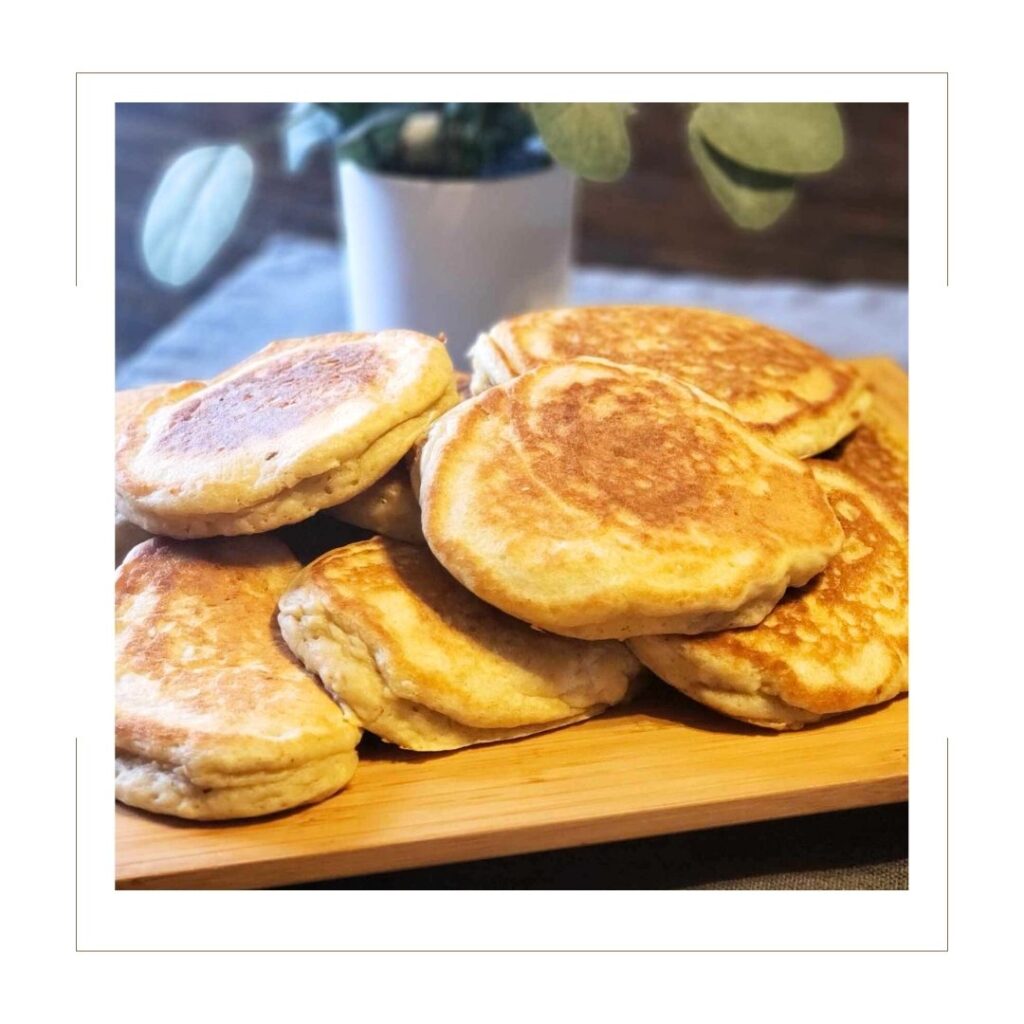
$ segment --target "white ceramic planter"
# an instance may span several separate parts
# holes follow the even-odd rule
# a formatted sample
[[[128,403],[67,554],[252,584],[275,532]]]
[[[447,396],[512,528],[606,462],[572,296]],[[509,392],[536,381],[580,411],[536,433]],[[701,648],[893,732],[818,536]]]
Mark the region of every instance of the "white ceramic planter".
[[[503,317],[528,310],[565,304],[568,292],[575,179],[559,167],[499,179],[450,181],[378,174],[346,161],[339,164],[343,231],[346,240],[354,329],[410,328],[430,334],[445,332],[455,365],[466,367],[466,352],[478,333]]]

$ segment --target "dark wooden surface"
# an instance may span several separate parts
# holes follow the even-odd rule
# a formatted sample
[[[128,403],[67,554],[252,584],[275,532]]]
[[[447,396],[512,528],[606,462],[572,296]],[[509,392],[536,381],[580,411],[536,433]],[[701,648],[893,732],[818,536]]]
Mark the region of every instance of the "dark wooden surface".
[[[780,223],[763,233],[739,232],[709,198],[682,144],[682,113],[676,104],[640,104],[631,126],[634,164],[624,180],[610,185],[586,184],[582,190],[577,249],[579,261],[749,277],[780,277],[830,281],[850,280],[907,281],[907,107],[896,104],[844,105],[848,142],[847,157],[834,173],[802,183],[799,201]],[[118,359],[125,357],[261,245],[268,235],[282,231],[328,238],[337,236],[332,166],[327,152],[316,153],[301,177],[288,177],[283,171],[272,126],[284,108],[281,104],[118,104],[116,122],[116,326]],[[138,239],[144,204],[163,167],[179,152],[199,142],[234,140],[247,134],[258,161],[257,187],[238,233],[198,281],[183,289],[167,289],[150,280],[141,263]]]

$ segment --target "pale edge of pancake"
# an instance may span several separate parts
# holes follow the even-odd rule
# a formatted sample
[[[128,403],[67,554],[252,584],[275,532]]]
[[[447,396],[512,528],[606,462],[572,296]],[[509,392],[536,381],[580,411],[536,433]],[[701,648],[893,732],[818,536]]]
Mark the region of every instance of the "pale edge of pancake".
[[[827,411],[774,431],[771,426],[751,423],[745,424],[777,447],[798,458],[805,459],[828,450],[854,430],[862,421],[872,402],[872,395],[864,376],[848,364],[844,368],[854,370],[855,381],[842,401]],[[483,332],[469,352],[472,367],[471,390],[475,396],[492,387],[507,382],[520,374],[510,364],[500,346],[490,334]]]
[[[199,787],[185,777],[181,769],[119,751],[115,758],[115,796],[122,803],[151,812],[198,820],[216,820],[260,816],[322,800],[343,788],[355,773],[358,761],[357,753],[354,748],[308,763],[288,771],[239,776],[234,784],[208,788]]]
[[[813,416],[776,431],[756,424],[747,424],[754,430],[762,434],[772,443],[798,458],[805,459],[827,451],[852,432],[863,420],[872,403],[872,393],[860,374],[855,372],[855,380],[843,401],[824,413],[818,412]]]
[[[562,718],[510,728],[484,728],[461,723],[422,704],[395,695],[392,686],[402,682],[390,679],[363,639],[341,629],[324,609],[313,588],[297,587],[282,596],[278,621],[286,643],[308,670],[318,675],[327,690],[351,709],[361,727],[400,747],[423,752],[452,750],[471,745],[519,738],[582,721],[608,709],[608,704],[596,704]],[[627,690],[624,701],[636,693],[637,683],[634,679]]]
[[[368,488],[345,503],[324,510],[326,514],[342,522],[354,525],[378,534],[421,546],[425,544],[421,526],[420,508],[409,477],[406,472],[404,476],[390,478],[387,474]]]
[[[149,513],[132,500],[119,493],[117,497],[117,510],[128,519],[152,533],[182,539],[240,535],[266,532],[277,527],[301,521],[326,508],[342,503],[370,486],[401,460],[410,447],[432,422],[458,402],[454,384],[450,384],[442,397],[424,412],[394,428],[371,443],[359,457],[346,462],[327,473],[301,481],[297,485],[266,501],[237,513],[182,517],[173,519]]]
[[[672,671],[659,646],[660,636],[631,638],[626,644],[653,673],[672,687],[715,711],[748,724],[781,731],[798,729],[821,720],[823,716],[788,704],[775,696],[760,692],[745,692],[730,688],[726,679],[720,686],[712,685],[709,678],[702,681]]]
[[[469,354],[472,370],[470,390],[473,395],[477,395],[490,388],[506,382],[517,374],[506,364],[499,349],[489,333],[481,333],[471,348]]]

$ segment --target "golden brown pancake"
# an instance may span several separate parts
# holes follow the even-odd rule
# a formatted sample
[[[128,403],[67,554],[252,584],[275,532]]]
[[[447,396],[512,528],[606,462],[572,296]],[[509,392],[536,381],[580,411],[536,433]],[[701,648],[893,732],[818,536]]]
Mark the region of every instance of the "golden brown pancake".
[[[873,395],[873,401],[861,425],[827,456],[887,501],[905,527],[908,523],[909,469],[909,440],[907,428],[907,376],[899,366],[885,358],[867,358],[851,361],[867,381]]]
[[[284,639],[310,670],[316,672],[329,690],[353,709],[364,727],[388,741],[413,750],[438,751],[523,736],[586,719],[627,698],[641,667],[622,643],[590,643],[541,634],[474,597],[445,572],[426,549],[381,537],[330,552],[305,568],[280,600],[280,624]]]
[[[790,592],[757,627],[697,636],[644,636],[628,641],[633,652],[658,676],[695,699],[732,717],[771,729],[795,729],[826,716],[884,702],[905,691],[908,685],[907,528],[871,490],[833,464],[816,460],[809,465],[843,523],[845,538],[841,550],[822,573],[801,589]]]
[[[784,451],[802,459],[828,449],[855,427],[870,400],[858,374],[851,368],[786,333],[745,318],[711,310],[657,306],[599,306],[534,312],[500,322],[479,338],[471,352],[474,393],[506,381],[541,364],[581,356],[596,356],[658,370],[689,382],[729,405],[740,420]]]
[[[161,398],[171,392],[183,388],[194,390],[203,386],[201,381],[178,384],[157,384],[131,389],[125,389],[115,392],[115,449],[128,422],[152,400]],[[134,546],[151,537],[150,533],[128,519],[115,508],[115,568],[120,565],[126,555]]]
[[[119,508],[128,518],[152,532],[182,537],[259,533],[309,517],[318,510],[341,503],[366,488],[396,464],[426,427],[456,401],[452,365],[444,347],[438,340],[405,330],[372,334],[334,334],[277,343],[194,390],[152,400],[129,422],[117,450],[117,489]]]
[[[843,541],[841,527],[807,466],[768,444],[731,415],[722,404],[676,378],[638,367],[585,358],[538,368],[453,409],[429,432],[420,457],[420,495],[424,536],[439,561],[476,596],[525,621],[558,634],[596,640],[668,632],[695,633],[760,622],[790,585],[801,585],[822,570]]]
[[[170,391],[182,388],[195,390],[203,386],[202,381],[188,381],[179,383],[159,383],[136,388],[115,391],[115,435],[119,437],[130,419],[144,408],[151,400],[162,397]]]
[[[234,818],[265,814],[323,799],[344,786],[355,770],[359,730],[347,710],[337,705],[296,661],[280,637],[275,615],[277,599],[300,567],[283,543],[268,537],[181,543],[156,537],[134,548],[116,574],[116,796],[122,802],[154,812],[200,819]]]

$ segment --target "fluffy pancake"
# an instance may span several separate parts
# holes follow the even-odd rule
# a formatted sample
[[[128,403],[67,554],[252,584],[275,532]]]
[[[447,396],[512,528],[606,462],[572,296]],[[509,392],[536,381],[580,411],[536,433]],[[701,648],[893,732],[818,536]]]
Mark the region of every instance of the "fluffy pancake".
[[[908,400],[909,382],[907,374],[899,364],[887,357],[862,357],[849,360],[849,364],[857,370],[865,381],[873,397],[866,419],[885,423],[906,440],[908,433]]]
[[[589,718],[626,698],[641,667],[622,643],[591,643],[540,634],[474,597],[446,573],[426,549],[383,538],[376,538],[327,553],[304,569],[281,598],[279,620],[284,639],[310,670],[316,672],[328,689],[353,709],[364,728],[401,747],[423,751],[439,751],[522,736]]]
[[[157,537],[134,548],[116,574],[116,797],[123,802],[155,812],[197,819],[235,818],[270,813],[325,798],[345,785],[355,770],[360,731],[347,710],[335,703],[293,658],[281,638],[275,620],[276,601],[300,567],[281,541],[261,537],[181,543]]]
[[[135,388],[115,391],[115,434],[119,437],[130,419],[144,408],[149,401],[162,396],[173,390],[181,388],[195,390],[203,386],[202,381],[188,381],[177,384],[161,383]]]
[[[182,384],[156,384],[133,389],[125,389],[115,392],[115,451],[122,434],[129,421],[146,406],[149,401],[160,398],[173,390],[184,388],[192,391],[202,386],[202,382],[186,382]],[[117,510],[115,505],[115,567],[121,564],[128,552],[136,545],[152,536],[149,532],[129,520]]]
[[[851,361],[867,381],[873,395],[873,401],[861,425],[829,454],[830,458],[887,502],[905,527],[908,523],[909,469],[909,443],[907,427],[907,376],[899,366],[885,358],[865,358]]]
[[[619,363],[642,365],[683,379],[728,404],[741,421],[783,450],[801,459],[827,450],[856,426],[870,400],[857,371],[786,333],[745,318],[711,310],[652,306],[610,306],[559,309],[531,313],[500,322],[479,338],[471,351],[474,393],[506,381],[545,362],[560,361],[579,356],[600,356]]]
[[[905,526],[873,491],[829,462],[815,461],[810,467],[842,521],[846,536],[839,553],[822,573],[800,590],[792,591],[756,628],[696,636],[646,636],[629,640],[629,646],[645,665],[667,682],[697,700],[732,717],[772,729],[793,729],[827,716],[887,701],[908,688],[907,537]]]
[[[452,364],[440,341],[410,331],[387,331],[376,334],[332,334],[274,344],[195,390],[152,399],[128,424],[118,445],[116,483],[119,508],[125,516],[150,531],[184,538],[261,532],[306,518],[361,492],[396,464],[429,424],[456,401]]]
[[[790,585],[801,585],[823,569],[842,541],[842,529],[807,466],[769,445],[732,416],[723,405],[680,380],[646,369],[588,357],[538,368],[451,410],[428,434],[420,456],[420,498],[425,539],[441,563],[476,595],[510,614],[551,632],[593,640],[670,632],[695,633],[760,622]]]
[[[365,490],[341,505],[326,510],[325,514],[370,531],[414,544],[424,544],[420,521],[420,508],[411,482],[409,469],[404,460]]]

